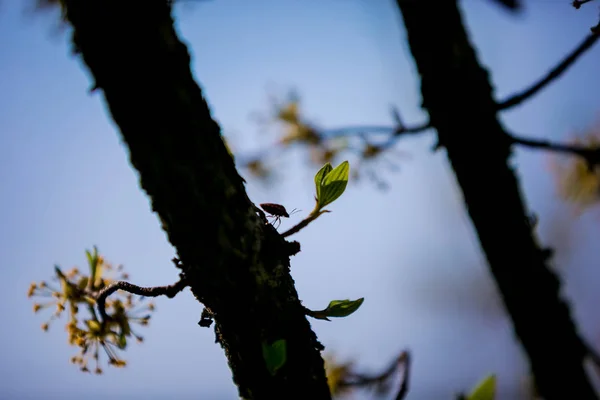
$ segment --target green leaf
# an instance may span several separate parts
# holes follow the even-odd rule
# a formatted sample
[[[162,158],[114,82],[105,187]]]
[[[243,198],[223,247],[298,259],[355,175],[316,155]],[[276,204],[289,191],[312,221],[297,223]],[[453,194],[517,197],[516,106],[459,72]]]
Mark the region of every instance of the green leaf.
[[[91,267],[94,263],[94,258],[92,254],[89,250],[85,250],[89,266]]]
[[[331,301],[325,311],[328,317],[345,317],[350,315],[356,311],[362,304],[365,298],[360,298],[354,301],[348,300],[337,300]]]
[[[339,318],[348,316],[355,312],[362,304],[364,302],[364,298],[360,298],[354,301],[348,300],[334,300],[330,302],[327,308],[323,310],[317,311],[308,310],[307,314],[313,318],[325,320],[329,321],[329,317],[334,317]]]
[[[328,173],[327,173],[322,181],[318,199],[318,207],[322,208],[331,203],[341,196],[345,190],[348,182],[350,167],[348,161],[344,161],[339,165]]]
[[[86,250],[86,254],[90,269],[90,278],[88,278],[94,281],[97,279],[96,274],[97,276],[98,256],[98,251],[96,246],[94,246],[93,251],[93,253],[88,250]]]
[[[496,378],[494,374],[489,375],[478,383],[477,385],[467,397],[467,400],[495,400],[496,384]]]
[[[316,198],[317,204],[320,200],[321,186],[324,179],[326,175],[330,173],[333,169],[332,165],[330,163],[326,163],[317,173],[315,176],[316,194]]]
[[[271,374],[271,375],[275,375],[278,370],[286,363],[287,354],[286,341],[283,339],[279,339],[269,345],[265,342],[263,342],[262,347],[263,357],[265,361],[267,368]]]

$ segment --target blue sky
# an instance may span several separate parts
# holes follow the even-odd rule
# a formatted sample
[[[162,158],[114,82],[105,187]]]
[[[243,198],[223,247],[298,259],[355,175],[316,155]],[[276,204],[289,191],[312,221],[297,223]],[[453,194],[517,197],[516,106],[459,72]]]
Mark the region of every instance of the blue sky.
[[[125,354],[130,366],[123,370],[106,370],[103,376],[85,376],[67,361],[75,349],[68,347],[62,323],[54,324],[48,334],[39,330],[45,316],[32,314],[32,302],[24,296],[30,281],[50,278],[53,264],[69,267],[85,265],[84,249],[97,245],[109,261],[124,264],[136,284],[161,285],[177,280],[177,272],[168,261],[175,255],[149,205],[112,121],[108,121],[101,94],[87,95],[90,80],[80,60],[70,55],[67,35],[52,35],[52,15],[25,16],[17,2],[3,2],[0,18],[0,122],[0,253],[4,277],[0,286],[0,355],[0,397],[4,399],[147,398],[237,399],[222,350],[214,343],[213,331],[197,327],[201,307],[187,291],[172,300],[157,299],[157,310],[142,345],[132,344]],[[304,250],[292,259],[292,273],[305,306],[319,309],[332,299],[366,297],[363,307],[349,318],[329,322],[315,321],[313,327],[327,348],[372,370],[383,368],[402,348],[412,349],[414,362],[410,399],[449,398],[491,372],[499,374],[500,398],[520,398],[527,369],[498,300],[443,151],[431,154],[432,134],[402,140],[397,147],[412,157],[398,160],[400,172],[384,174],[392,189],[382,193],[369,184],[350,185],[347,193],[330,208],[334,211],[295,236]],[[176,8],[179,31],[191,48],[194,72],[235,151],[254,148],[272,138],[261,134],[248,115],[268,108],[267,87],[298,87],[306,115],[325,126],[392,123],[388,110],[391,103],[398,106],[407,122],[421,122],[419,85],[400,19],[391,0],[309,0],[215,0]],[[501,98],[529,84],[573,48],[597,21],[597,8],[593,4],[576,12],[567,1],[532,0],[521,17],[510,16],[488,1],[464,0],[465,17],[482,62],[491,69],[497,96]],[[559,247],[558,264],[565,273],[565,288],[585,335],[600,345],[595,241],[597,220],[593,211],[578,221],[557,201],[544,154],[520,149],[514,159],[530,208],[540,214],[542,239]],[[595,48],[561,79],[526,105],[502,115],[505,123],[514,133],[557,139],[593,123],[600,110],[598,68],[600,48]],[[254,202],[277,202],[306,211],[313,208],[312,176],[317,169],[293,154],[283,157],[282,180],[268,189],[250,179],[247,187]]]

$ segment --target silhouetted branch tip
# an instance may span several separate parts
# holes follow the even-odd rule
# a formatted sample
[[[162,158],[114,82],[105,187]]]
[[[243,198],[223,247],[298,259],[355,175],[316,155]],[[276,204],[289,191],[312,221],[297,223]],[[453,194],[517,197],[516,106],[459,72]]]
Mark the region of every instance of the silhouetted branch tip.
[[[180,274],[180,280],[173,284],[164,286],[150,287],[142,287],[123,281],[116,281],[111,283],[99,291],[93,296],[96,300],[97,306],[100,314],[104,322],[110,320],[110,317],[107,315],[105,307],[106,299],[112,294],[118,290],[122,290],[132,294],[147,297],[156,297],[164,295],[170,298],[174,297],[186,287],[189,285],[183,274]]]
[[[572,4],[575,9],[579,9],[582,5],[592,1],[594,0],[573,0]]]
[[[599,32],[595,32],[593,31],[569,54],[543,77],[537,82],[521,92],[516,94],[501,102],[497,106],[498,110],[503,110],[511,108],[522,103],[535,95],[545,87],[559,77],[571,66],[588,50],[597,42],[600,37]]]

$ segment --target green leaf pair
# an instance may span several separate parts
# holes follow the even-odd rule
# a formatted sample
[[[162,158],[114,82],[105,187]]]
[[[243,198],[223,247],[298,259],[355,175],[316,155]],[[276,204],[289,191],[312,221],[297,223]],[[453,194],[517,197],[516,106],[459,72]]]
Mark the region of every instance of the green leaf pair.
[[[330,204],[341,196],[345,190],[349,179],[350,166],[348,161],[344,161],[334,169],[330,163],[325,164],[315,175],[316,197],[317,204],[315,209],[320,210],[324,207]]]

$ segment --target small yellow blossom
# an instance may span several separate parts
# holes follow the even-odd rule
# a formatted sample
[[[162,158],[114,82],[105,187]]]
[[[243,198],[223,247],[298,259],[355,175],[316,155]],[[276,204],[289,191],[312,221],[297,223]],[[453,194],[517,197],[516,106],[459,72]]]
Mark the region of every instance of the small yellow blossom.
[[[37,286],[35,282],[33,283],[31,283],[28,289],[27,296],[28,297],[32,297],[35,292],[37,288]]]

